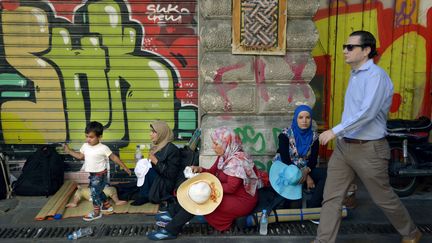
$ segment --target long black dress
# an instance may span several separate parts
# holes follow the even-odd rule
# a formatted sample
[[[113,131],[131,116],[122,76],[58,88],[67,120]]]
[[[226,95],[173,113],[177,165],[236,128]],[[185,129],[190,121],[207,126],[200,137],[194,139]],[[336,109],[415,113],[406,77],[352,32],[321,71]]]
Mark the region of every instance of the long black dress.
[[[155,153],[155,157],[156,157],[158,161],[156,165],[152,165],[156,173],[156,176],[150,188],[149,195],[149,201],[157,204],[168,199],[172,197],[175,188],[176,182],[179,176],[183,172],[181,168],[180,154],[179,150],[177,146],[171,143],[167,143],[167,145],[162,149]]]

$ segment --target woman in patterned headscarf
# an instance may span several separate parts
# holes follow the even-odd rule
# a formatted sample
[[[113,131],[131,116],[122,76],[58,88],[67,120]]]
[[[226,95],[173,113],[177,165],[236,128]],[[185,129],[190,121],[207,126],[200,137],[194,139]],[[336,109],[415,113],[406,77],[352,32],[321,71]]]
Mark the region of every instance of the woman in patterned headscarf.
[[[219,127],[210,135],[213,143],[212,148],[217,155],[217,159],[211,168],[207,169],[197,166],[192,166],[192,171],[196,173],[207,172],[216,176],[222,184],[223,192],[222,200],[218,207],[212,212],[204,216],[207,222],[216,229],[220,231],[229,229],[235,219],[250,214],[256,205],[258,199],[257,188],[258,180],[253,162],[247,154],[243,151],[241,141],[231,128],[225,127]],[[166,222],[165,228],[149,233],[148,238],[152,240],[156,240],[175,239],[185,223],[189,221],[194,215],[181,208],[173,215],[162,215],[156,216],[156,220],[161,220]]]
[[[234,132],[231,128],[225,127],[219,127],[212,133],[211,138],[213,143],[212,147],[218,157],[213,165],[210,169],[206,169],[199,167],[192,169],[198,172],[208,172],[216,175],[222,184],[224,193],[221,205],[212,213],[206,216],[206,220],[214,227],[219,230],[225,230],[229,228],[234,219],[249,214],[253,209],[257,201],[257,189],[258,179],[254,169],[254,164],[250,157],[242,150],[242,146],[240,138]]]
[[[279,156],[276,156],[276,160],[279,160],[287,165],[295,165],[301,170],[302,176],[298,183],[301,184],[305,183],[305,185],[308,190],[313,189],[312,197],[306,202],[308,208],[320,207],[323,199],[323,192],[326,176],[326,170],[323,168],[316,168],[318,158],[319,144],[317,132],[312,128],[312,109],[306,105],[301,105],[296,108],[292,121],[291,126],[283,129],[281,133],[278,137],[279,141],[279,146],[278,150]],[[289,208],[300,208],[302,203],[302,199],[294,200],[286,200],[279,195],[277,195],[269,208],[273,209],[279,205],[284,201],[284,207]]]

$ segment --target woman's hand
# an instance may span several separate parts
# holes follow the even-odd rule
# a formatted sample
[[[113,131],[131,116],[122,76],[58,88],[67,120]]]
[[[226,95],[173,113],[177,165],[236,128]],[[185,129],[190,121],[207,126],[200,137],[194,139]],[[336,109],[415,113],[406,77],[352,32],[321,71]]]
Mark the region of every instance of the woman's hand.
[[[309,167],[305,167],[301,169],[302,175],[301,179],[299,180],[299,184],[303,184],[307,179],[309,172],[310,174],[311,169]]]
[[[151,162],[152,164],[156,165],[158,163],[158,159],[156,157],[153,153],[149,153],[148,158]]]
[[[307,189],[309,190],[315,188],[315,184],[312,178],[310,177],[312,176],[307,175],[306,183],[307,185]]]
[[[192,170],[193,173],[201,173],[202,171],[202,167],[198,166],[190,166]]]

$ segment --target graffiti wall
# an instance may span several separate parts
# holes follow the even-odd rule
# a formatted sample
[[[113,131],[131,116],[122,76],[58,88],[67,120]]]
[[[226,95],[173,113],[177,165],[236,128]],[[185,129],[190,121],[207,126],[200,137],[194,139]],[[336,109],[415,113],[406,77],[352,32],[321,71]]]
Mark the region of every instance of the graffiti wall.
[[[324,122],[326,127],[332,127],[340,122],[343,105],[343,99],[351,68],[344,62],[342,46],[352,31],[361,29],[368,30],[376,36],[379,56],[374,60],[388,72],[393,82],[395,91],[389,117],[394,118],[412,119],[422,115],[431,117],[431,91],[432,31],[432,2],[425,0],[391,0],[371,1],[353,0],[345,1],[323,0],[320,3],[320,8],[314,19],[320,35],[320,39],[313,53],[317,66],[317,73],[314,82],[325,84],[320,90],[316,90],[318,97],[324,97],[321,101],[324,108],[322,113]]]
[[[175,132],[177,140],[188,139],[197,126],[197,38],[196,1],[107,0],[93,1],[69,0],[32,1],[2,0],[0,4],[0,113],[1,128],[0,142],[3,146],[68,142],[77,149],[84,140],[84,129],[87,122],[95,120],[106,126],[102,141],[119,150],[120,156],[124,161],[131,161],[137,144],[149,145],[149,123],[157,119],[166,120]]]
[[[350,73],[350,66],[344,63],[342,46],[352,31],[362,29],[372,32],[377,38],[379,55],[374,61],[387,71],[393,82],[395,90],[389,118],[413,119],[423,115],[431,117],[432,45],[432,1],[422,0],[384,0],[378,1],[356,0],[321,0],[319,9],[314,18],[315,24],[319,32],[319,41],[312,53],[317,65],[316,75],[310,83],[317,99],[314,108],[314,118],[321,129],[334,126],[339,123],[342,115],[344,96]],[[266,149],[270,146],[277,146],[277,135],[281,129],[273,128],[273,138],[264,138],[264,134],[251,125],[246,124],[245,126],[239,126],[236,131],[241,137],[247,151],[254,155],[255,164],[262,169],[268,169],[271,163],[271,156],[265,153]],[[327,152],[324,147],[320,153],[321,158],[327,159],[332,149],[330,145]]]

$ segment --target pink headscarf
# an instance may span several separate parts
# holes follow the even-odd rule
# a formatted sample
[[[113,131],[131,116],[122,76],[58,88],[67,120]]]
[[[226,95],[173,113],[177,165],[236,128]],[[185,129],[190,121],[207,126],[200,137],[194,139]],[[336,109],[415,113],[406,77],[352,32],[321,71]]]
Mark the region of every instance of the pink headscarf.
[[[225,127],[224,126],[216,129],[211,135],[212,140],[216,143],[222,146],[224,150],[224,155],[217,158],[217,165],[218,169],[223,171],[225,174],[243,179],[245,189],[250,195],[254,196],[256,191],[258,182],[258,178],[254,170],[254,163],[249,157],[242,149],[242,144],[240,139],[234,132],[231,128]]]

